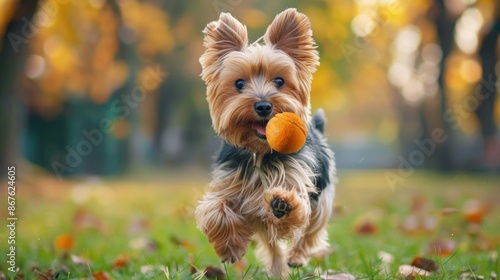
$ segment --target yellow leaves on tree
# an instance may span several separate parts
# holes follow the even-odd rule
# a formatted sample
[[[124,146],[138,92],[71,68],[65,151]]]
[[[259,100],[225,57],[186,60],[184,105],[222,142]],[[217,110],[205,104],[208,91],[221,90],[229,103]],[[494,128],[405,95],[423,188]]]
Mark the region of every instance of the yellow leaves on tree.
[[[149,60],[156,56],[168,53],[174,45],[170,32],[166,12],[149,3],[141,3],[137,1],[128,1],[115,6],[105,1],[81,1],[71,2],[43,1],[40,6],[38,14],[43,14],[44,21],[33,21],[33,38],[29,41],[31,52],[26,68],[26,76],[34,82],[23,83],[29,93],[26,98],[29,105],[43,115],[50,115],[59,110],[68,95],[75,95],[90,99],[93,103],[102,104],[108,101],[114,91],[124,85],[131,72],[129,62],[120,48],[120,44],[129,44],[133,47],[137,47],[137,53],[142,61]]]
[[[143,3],[136,1],[130,1],[121,6],[121,10],[124,22],[127,28],[129,28],[138,39],[137,51],[141,58],[148,60],[158,54],[165,54],[170,52],[173,47],[173,40],[168,25],[168,18],[166,13],[165,13],[156,6],[147,2]]]
[[[12,1],[0,1],[0,34],[3,34],[7,26],[8,22],[9,19],[13,17],[14,9],[17,5],[18,0],[14,0]]]

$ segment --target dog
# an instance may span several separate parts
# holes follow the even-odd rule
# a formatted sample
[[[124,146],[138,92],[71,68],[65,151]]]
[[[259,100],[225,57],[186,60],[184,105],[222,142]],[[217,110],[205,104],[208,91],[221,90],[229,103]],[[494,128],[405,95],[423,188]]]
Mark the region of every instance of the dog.
[[[208,190],[198,204],[195,213],[198,227],[208,239],[222,262],[234,263],[240,260],[245,253],[252,237],[256,237],[258,245],[256,252],[272,276],[286,278],[289,274],[289,267],[305,266],[315,254],[326,251],[329,246],[326,226],[331,215],[336,181],[334,155],[328,147],[323,135],[325,120],[324,112],[320,109],[311,118],[310,99],[311,82],[320,58],[313,39],[309,18],[291,7],[277,15],[263,36],[263,44],[258,43],[248,44],[247,28],[229,13],[222,13],[217,21],[209,23],[203,31],[205,51],[200,58],[202,80],[206,83],[206,94],[214,130],[224,141],[216,159],[212,180]],[[272,150],[266,140],[265,126],[271,117],[282,112],[296,113],[307,125],[306,143],[298,152],[291,154],[281,154]]]

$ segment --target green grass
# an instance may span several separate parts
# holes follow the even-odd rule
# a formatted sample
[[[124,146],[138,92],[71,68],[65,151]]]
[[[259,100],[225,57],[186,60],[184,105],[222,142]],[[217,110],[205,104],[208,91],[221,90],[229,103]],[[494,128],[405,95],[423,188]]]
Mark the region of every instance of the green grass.
[[[204,236],[196,229],[193,213],[196,202],[210,179],[207,172],[188,172],[178,175],[152,172],[118,179],[102,180],[80,180],[59,182],[55,179],[42,175],[31,175],[18,183],[17,206],[17,264],[26,279],[35,279],[37,273],[61,271],[60,279],[90,278],[92,274],[103,271],[114,279],[201,279],[200,274],[190,275],[191,263],[201,272],[208,266],[220,268],[228,279],[269,279],[253,252],[256,244],[252,244],[240,265],[222,265]],[[293,270],[291,279],[302,279],[313,274],[316,269],[347,272],[361,279],[396,279],[398,267],[403,264],[410,264],[415,256],[422,256],[434,260],[441,269],[428,279],[457,279],[457,275],[465,271],[487,276],[492,272],[500,273],[500,261],[490,256],[500,250],[500,177],[482,175],[417,173],[405,180],[402,187],[391,189],[385,180],[384,171],[344,171],[339,174],[340,179],[336,195],[336,213],[329,225],[330,240],[333,252],[324,258],[314,259],[305,267]],[[411,205],[418,197],[424,202],[421,217],[435,217],[437,224],[431,230],[408,233],[402,229],[403,222],[412,214]],[[477,198],[490,208],[480,225],[480,232],[476,237],[472,236],[462,211],[466,201]],[[445,238],[455,242],[456,246],[449,255],[441,256],[429,251],[428,246],[433,240]],[[6,270],[6,230],[1,230],[0,268],[10,280],[15,276]],[[54,241],[63,234],[69,234],[75,242],[67,253],[55,247]],[[376,227],[376,233],[364,235],[357,234],[355,227],[367,220]],[[378,254],[381,250],[394,256],[394,261],[383,270]],[[130,244],[144,240],[152,242],[151,249],[136,248]],[[112,268],[113,263],[121,255],[127,255],[123,268]],[[72,255],[90,260],[88,265],[77,265],[71,259]],[[442,208],[457,208],[457,212],[448,216],[440,215]],[[155,268],[149,272],[144,272],[148,265]],[[3,209],[1,218],[6,221]],[[83,213],[76,219],[76,213]]]

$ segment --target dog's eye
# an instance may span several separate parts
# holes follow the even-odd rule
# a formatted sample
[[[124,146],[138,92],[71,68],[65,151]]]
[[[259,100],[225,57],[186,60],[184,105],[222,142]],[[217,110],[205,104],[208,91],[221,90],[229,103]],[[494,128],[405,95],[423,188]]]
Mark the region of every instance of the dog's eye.
[[[241,92],[243,90],[245,83],[246,82],[242,79],[238,79],[235,83],[235,86],[237,90]]]
[[[275,84],[277,88],[282,88],[284,86],[284,82],[283,78],[279,77],[276,77],[273,81]]]

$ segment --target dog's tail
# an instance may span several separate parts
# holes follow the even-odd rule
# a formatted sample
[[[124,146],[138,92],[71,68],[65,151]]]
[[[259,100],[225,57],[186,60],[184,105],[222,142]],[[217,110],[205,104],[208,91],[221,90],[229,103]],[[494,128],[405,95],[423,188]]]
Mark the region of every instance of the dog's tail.
[[[312,122],[314,127],[323,134],[324,132],[324,128],[326,121],[325,113],[324,112],[321,108],[317,110],[314,115],[313,118]]]

